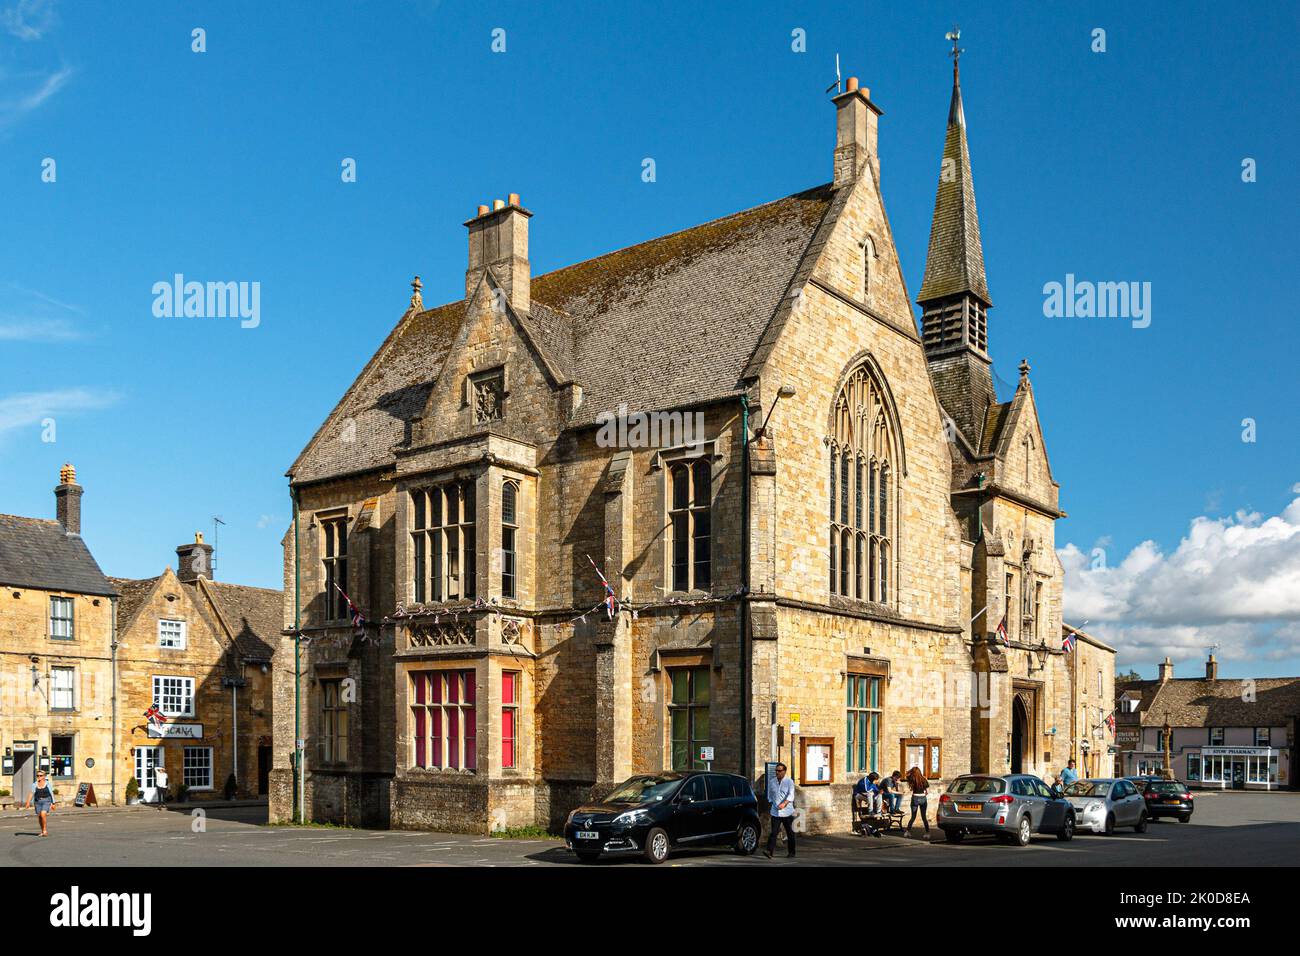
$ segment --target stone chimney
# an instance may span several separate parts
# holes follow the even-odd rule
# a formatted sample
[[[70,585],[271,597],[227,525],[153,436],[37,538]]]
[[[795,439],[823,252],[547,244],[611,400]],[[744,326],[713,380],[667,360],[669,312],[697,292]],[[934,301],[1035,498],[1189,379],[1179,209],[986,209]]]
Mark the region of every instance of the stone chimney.
[[[76,481],[75,467],[66,462],[60,471],[60,483],[54,490],[56,501],[56,512],[57,520],[66,533],[79,535],[81,526],[81,498],[84,490]]]
[[[213,546],[204,543],[202,532],[196,532],[194,542],[179,546],[175,549],[178,557],[177,578],[184,583],[191,583],[202,577],[212,581],[212,562]]]
[[[859,87],[857,77],[848,77],[846,91],[832,98],[836,108],[836,146],[834,156],[833,187],[838,188],[857,180],[865,163],[869,162],[878,182],[880,173],[877,145],[877,121],[882,111],[869,100],[869,89]]]
[[[502,286],[511,305],[518,312],[526,314],[530,308],[530,265],[528,255],[528,221],[532,213],[521,206],[518,194],[511,193],[507,201],[495,200],[490,208],[487,204],[478,206],[476,215],[465,223],[469,234],[469,255],[466,276],[466,295],[471,294],[484,270],[490,268],[497,282]]]
[[[1169,656],[1166,657],[1159,667],[1159,681],[1163,683],[1173,679],[1173,664]]]
[[[1215,657],[1211,652],[1205,666],[1206,681],[1216,681],[1217,677],[1218,665]]]

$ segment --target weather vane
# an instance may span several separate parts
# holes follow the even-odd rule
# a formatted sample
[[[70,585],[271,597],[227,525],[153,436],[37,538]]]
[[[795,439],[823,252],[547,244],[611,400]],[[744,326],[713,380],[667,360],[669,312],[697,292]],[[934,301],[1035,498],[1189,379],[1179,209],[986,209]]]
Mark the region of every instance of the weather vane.
[[[957,45],[961,35],[960,29],[955,23],[953,29],[944,36],[953,44],[953,48],[949,55],[953,57],[954,61],[954,77],[956,77],[958,72],[958,63],[960,56],[965,50]]]

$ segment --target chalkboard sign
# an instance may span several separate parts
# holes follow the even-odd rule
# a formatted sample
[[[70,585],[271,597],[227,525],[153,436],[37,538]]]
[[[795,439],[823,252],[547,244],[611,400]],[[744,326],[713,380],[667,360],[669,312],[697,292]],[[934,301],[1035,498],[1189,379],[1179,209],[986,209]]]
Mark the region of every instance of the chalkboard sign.
[[[87,806],[97,806],[97,801],[92,783],[86,782],[82,782],[79,786],[73,805],[80,807]]]

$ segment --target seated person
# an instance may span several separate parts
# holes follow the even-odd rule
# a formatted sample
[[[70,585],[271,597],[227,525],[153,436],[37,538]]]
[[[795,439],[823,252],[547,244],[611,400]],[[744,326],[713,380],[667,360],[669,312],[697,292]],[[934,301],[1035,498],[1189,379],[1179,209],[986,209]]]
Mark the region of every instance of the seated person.
[[[872,814],[879,814],[881,807],[880,789],[877,784],[879,777],[878,773],[872,772],[858,781],[855,785],[853,792],[855,796],[864,796]]]
[[[899,786],[901,774],[896,770],[889,776],[884,777],[879,780],[878,787],[884,799],[885,811],[891,813],[900,813],[902,797]]]

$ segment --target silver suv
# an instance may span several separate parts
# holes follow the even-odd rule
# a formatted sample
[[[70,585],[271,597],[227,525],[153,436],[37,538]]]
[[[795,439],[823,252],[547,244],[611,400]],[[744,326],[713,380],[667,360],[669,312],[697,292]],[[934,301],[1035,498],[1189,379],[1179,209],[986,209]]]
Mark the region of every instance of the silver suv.
[[[1025,846],[1029,844],[1033,833],[1053,833],[1062,841],[1072,840],[1075,827],[1075,809],[1066,799],[1054,795],[1047,785],[1037,777],[1022,774],[990,775],[969,774],[956,777],[939,800],[938,823],[949,842],[960,843],[969,833],[991,833],[1003,840]]]

